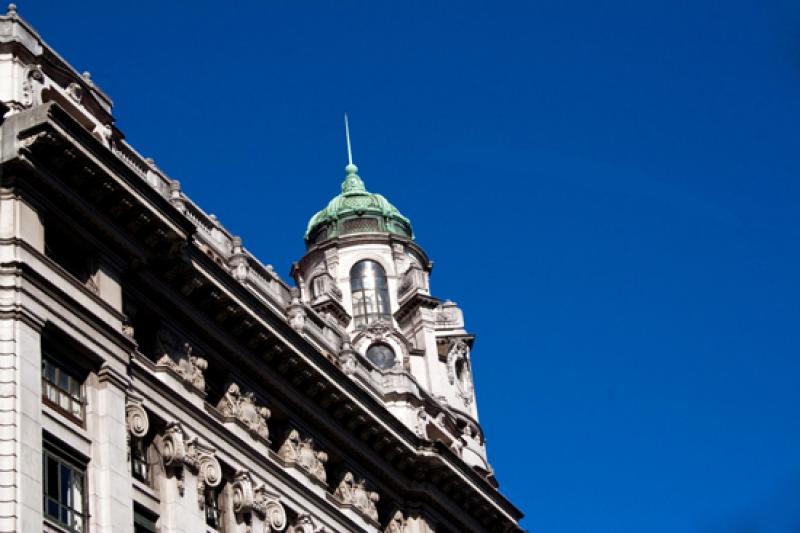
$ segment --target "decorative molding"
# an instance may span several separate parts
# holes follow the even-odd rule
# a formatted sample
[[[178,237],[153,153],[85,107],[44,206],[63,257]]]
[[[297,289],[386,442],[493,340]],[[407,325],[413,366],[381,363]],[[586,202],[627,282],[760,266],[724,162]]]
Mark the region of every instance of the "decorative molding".
[[[471,363],[469,357],[470,349],[466,342],[462,339],[456,339],[451,345],[448,351],[447,360],[447,367],[448,379],[451,385],[455,385],[458,396],[463,399],[466,405],[470,405],[473,400],[474,396],[472,381]]]
[[[291,327],[298,332],[302,331],[305,325],[306,316],[307,314],[304,306],[300,300],[300,291],[296,288],[291,288],[291,301],[287,309],[287,319]]]
[[[287,529],[285,533],[328,533],[325,528],[316,526],[312,517],[307,513],[301,513]]]
[[[277,495],[269,492],[264,484],[256,486],[250,472],[245,470],[238,470],[231,485],[233,496],[233,509],[237,516],[245,522],[247,533],[252,532],[252,514],[256,514],[260,519],[266,522],[271,531],[280,531],[286,526],[287,518],[285,509]]]
[[[149,417],[146,411],[143,407],[140,399],[129,395],[126,407],[126,424],[129,436],[136,438],[144,438],[149,430]]]
[[[315,449],[313,439],[309,437],[302,440],[299,433],[296,429],[292,429],[288,433],[278,452],[279,457],[288,464],[297,466],[313,478],[325,484],[327,479],[325,464],[328,459],[327,453],[323,451]]]
[[[379,494],[374,491],[367,490],[365,479],[356,480],[354,476],[351,472],[346,472],[332,496],[340,503],[352,507],[361,514],[373,522],[378,522],[378,514],[376,505],[380,498]]]
[[[386,533],[408,533],[407,521],[403,514],[400,510],[397,510],[392,516],[383,532]]]
[[[178,483],[179,494],[183,497],[185,490],[185,472],[187,468],[198,476],[197,496],[199,508],[204,508],[206,491],[214,488],[220,484],[222,479],[222,472],[221,467],[214,454],[215,449],[200,443],[196,437],[187,439],[181,425],[177,422],[169,422],[162,434],[162,457],[165,466],[174,473]]]
[[[188,342],[184,342],[181,346],[170,333],[162,330],[157,337],[158,350],[161,355],[156,363],[156,367],[169,369],[182,381],[203,396],[206,392],[206,384],[204,374],[208,367],[208,362],[205,358],[194,354],[192,345]]]
[[[338,362],[343,372],[347,375],[353,375],[358,367],[358,363],[356,353],[349,341],[345,341],[338,355]]]
[[[216,406],[223,416],[230,420],[234,420],[240,423],[253,435],[269,443],[269,431],[267,423],[271,415],[271,411],[267,407],[258,405],[253,392],[242,393],[238,384],[232,382],[225,393]]]

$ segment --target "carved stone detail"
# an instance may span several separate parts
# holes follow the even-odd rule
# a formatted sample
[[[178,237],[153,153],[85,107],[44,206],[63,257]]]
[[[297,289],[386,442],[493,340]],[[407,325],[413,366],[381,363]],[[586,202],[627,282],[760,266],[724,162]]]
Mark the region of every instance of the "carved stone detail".
[[[184,342],[181,349],[176,348],[178,343],[166,332],[161,332],[158,336],[157,342],[159,351],[161,355],[156,364],[157,366],[168,368],[174,372],[185,383],[193,387],[204,394],[206,390],[206,385],[204,373],[208,366],[207,360],[199,355],[194,355],[192,345],[188,342]]]
[[[221,467],[214,454],[214,449],[200,443],[197,438],[187,438],[180,424],[176,422],[172,422],[167,425],[162,435],[162,457],[165,466],[174,473],[178,483],[179,494],[183,497],[185,490],[185,470],[188,469],[198,476],[198,504],[201,509],[205,506],[205,492],[221,484],[222,472]]]
[[[373,341],[383,341],[392,331],[392,325],[387,321],[380,319],[366,325],[365,332],[366,336]]]
[[[401,511],[397,510],[392,517],[384,530],[384,533],[405,533],[408,531],[407,527],[407,523],[406,519]]]
[[[130,436],[137,438],[143,438],[147,433],[149,429],[149,418],[147,413],[141,404],[140,400],[136,398],[129,398],[126,407],[126,424]]]
[[[313,518],[307,513],[299,514],[291,526],[287,527],[286,533],[327,533],[326,529],[315,525]]]
[[[284,442],[278,451],[278,455],[287,463],[298,466],[312,477],[325,484],[327,479],[325,465],[328,459],[327,454],[323,451],[315,449],[313,439],[308,437],[302,440],[299,433],[296,429],[292,429],[288,434]]]
[[[252,513],[256,514],[259,518],[265,521],[271,530],[281,531],[286,525],[287,519],[285,509],[279,500],[278,496],[268,491],[264,484],[256,486],[250,472],[241,470],[236,473],[232,484],[233,502],[233,509],[237,516],[245,522],[248,533],[252,530]]]
[[[242,424],[251,434],[269,442],[269,432],[267,422],[271,415],[270,410],[266,407],[257,405],[253,392],[242,393],[237,383],[231,383],[227,391],[217,404],[217,408],[224,417],[236,420]]]
[[[471,372],[471,366],[469,358],[469,346],[461,338],[452,343],[448,352],[447,361],[447,368],[448,378],[451,385],[455,384],[458,395],[469,405],[473,399],[473,392]]]
[[[287,310],[287,318],[291,327],[297,331],[302,331],[304,327],[306,318],[306,313],[305,308],[301,302],[299,289],[295,288],[291,288],[291,301]]]
[[[345,341],[343,344],[338,356],[339,365],[344,373],[347,375],[351,375],[355,372],[358,365],[356,353],[349,342]]]
[[[373,521],[378,522],[378,515],[376,504],[381,499],[377,492],[367,490],[365,479],[356,480],[354,476],[351,472],[346,472],[336,489],[333,495],[336,500],[345,505],[351,506],[361,514]]]

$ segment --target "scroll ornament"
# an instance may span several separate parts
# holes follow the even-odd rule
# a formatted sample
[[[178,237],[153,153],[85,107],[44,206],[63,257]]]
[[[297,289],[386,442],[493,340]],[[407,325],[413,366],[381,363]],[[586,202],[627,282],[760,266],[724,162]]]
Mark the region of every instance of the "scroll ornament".
[[[242,393],[239,386],[235,383],[232,383],[225,394],[217,404],[217,408],[223,416],[236,420],[242,423],[250,433],[268,442],[269,442],[269,431],[267,422],[271,415],[270,411],[267,407],[257,405],[253,392]]]
[[[187,468],[198,476],[198,503],[201,509],[205,506],[205,492],[216,487],[222,482],[222,471],[213,449],[200,443],[196,437],[187,439],[181,425],[176,422],[170,422],[162,434],[162,456],[165,466],[173,471],[178,481],[179,494],[183,497],[185,489],[185,472]]]
[[[322,483],[326,483],[326,475],[325,464],[329,458],[324,451],[315,450],[313,439],[309,438],[301,439],[299,432],[293,428],[288,434],[284,442],[278,451],[278,455],[287,463],[292,464],[297,466]]]
[[[368,491],[366,487],[366,481],[363,479],[356,480],[354,476],[351,472],[347,472],[334,492],[334,496],[340,503],[352,506],[363,515],[376,522],[378,521],[378,514],[376,505],[380,498],[379,493],[372,491]]]
[[[260,519],[265,521],[270,528],[277,531],[281,530],[286,526],[287,520],[285,509],[279,500],[277,495],[270,493],[263,484],[256,486],[250,473],[245,470],[241,470],[236,473],[232,484],[233,500],[233,511],[246,522],[248,533],[252,532],[252,513],[256,514]]]

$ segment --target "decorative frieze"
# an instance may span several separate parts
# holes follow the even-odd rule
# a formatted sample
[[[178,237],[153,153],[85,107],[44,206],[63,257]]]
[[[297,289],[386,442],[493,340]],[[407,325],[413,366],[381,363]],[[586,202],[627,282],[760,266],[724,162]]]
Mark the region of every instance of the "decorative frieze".
[[[270,410],[266,407],[258,405],[252,392],[242,393],[237,383],[231,383],[227,391],[217,404],[217,408],[226,419],[236,421],[241,424],[253,435],[269,443],[269,432],[267,422],[271,415]]]
[[[374,491],[367,490],[366,482],[363,478],[356,480],[354,476],[351,472],[346,472],[341,481],[335,490],[333,496],[340,504],[351,506],[362,515],[375,522],[379,521],[376,505],[380,498],[379,494]]]
[[[265,521],[270,531],[280,531],[286,526],[287,518],[285,510],[277,495],[268,491],[264,484],[256,485],[251,474],[245,470],[241,470],[236,473],[231,486],[234,512],[247,526],[248,533],[252,530],[252,514],[256,514],[261,520]]]
[[[299,433],[296,429],[292,429],[288,434],[278,452],[279,457],[285,462],[291,465],[294,465],[305,471],[308,475],[324,484],[326,483],[326,475],[325,464],[328,458],[327,454],[323,451],[315,449],[313,439],[309,437],[302,439]]]
[[[192,473],[196,474],[198,479],[197,490],[198,505],[203,509],[206,499],[206,491],[214,488],[219,485],[222,479],[222,472],[221,467],[214,454],[214,449],[199,442],[196,437],[187,438],[180,424],[176,422],[170,422],[162,434],[162,441],[161,452],[164,466],[174,474],[177,480],[179,494],[183,497],[185,490],[185,470],[189,469]]]

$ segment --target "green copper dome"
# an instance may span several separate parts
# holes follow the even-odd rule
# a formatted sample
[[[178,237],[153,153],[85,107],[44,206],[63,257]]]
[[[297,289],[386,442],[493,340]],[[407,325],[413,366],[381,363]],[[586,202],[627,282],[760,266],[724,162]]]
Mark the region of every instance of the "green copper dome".
[[[310,246],[326,240],[349,234],[366,233],[390,233],[413,238],[410,221],[381,195],[366,191],[363,181],[357,174],[358,168],[351,163],[346,166],[346,177],[342,185],[342,193],[331,200],[325,209],[318,212],[310,219],[305,236],[306,245]]]

